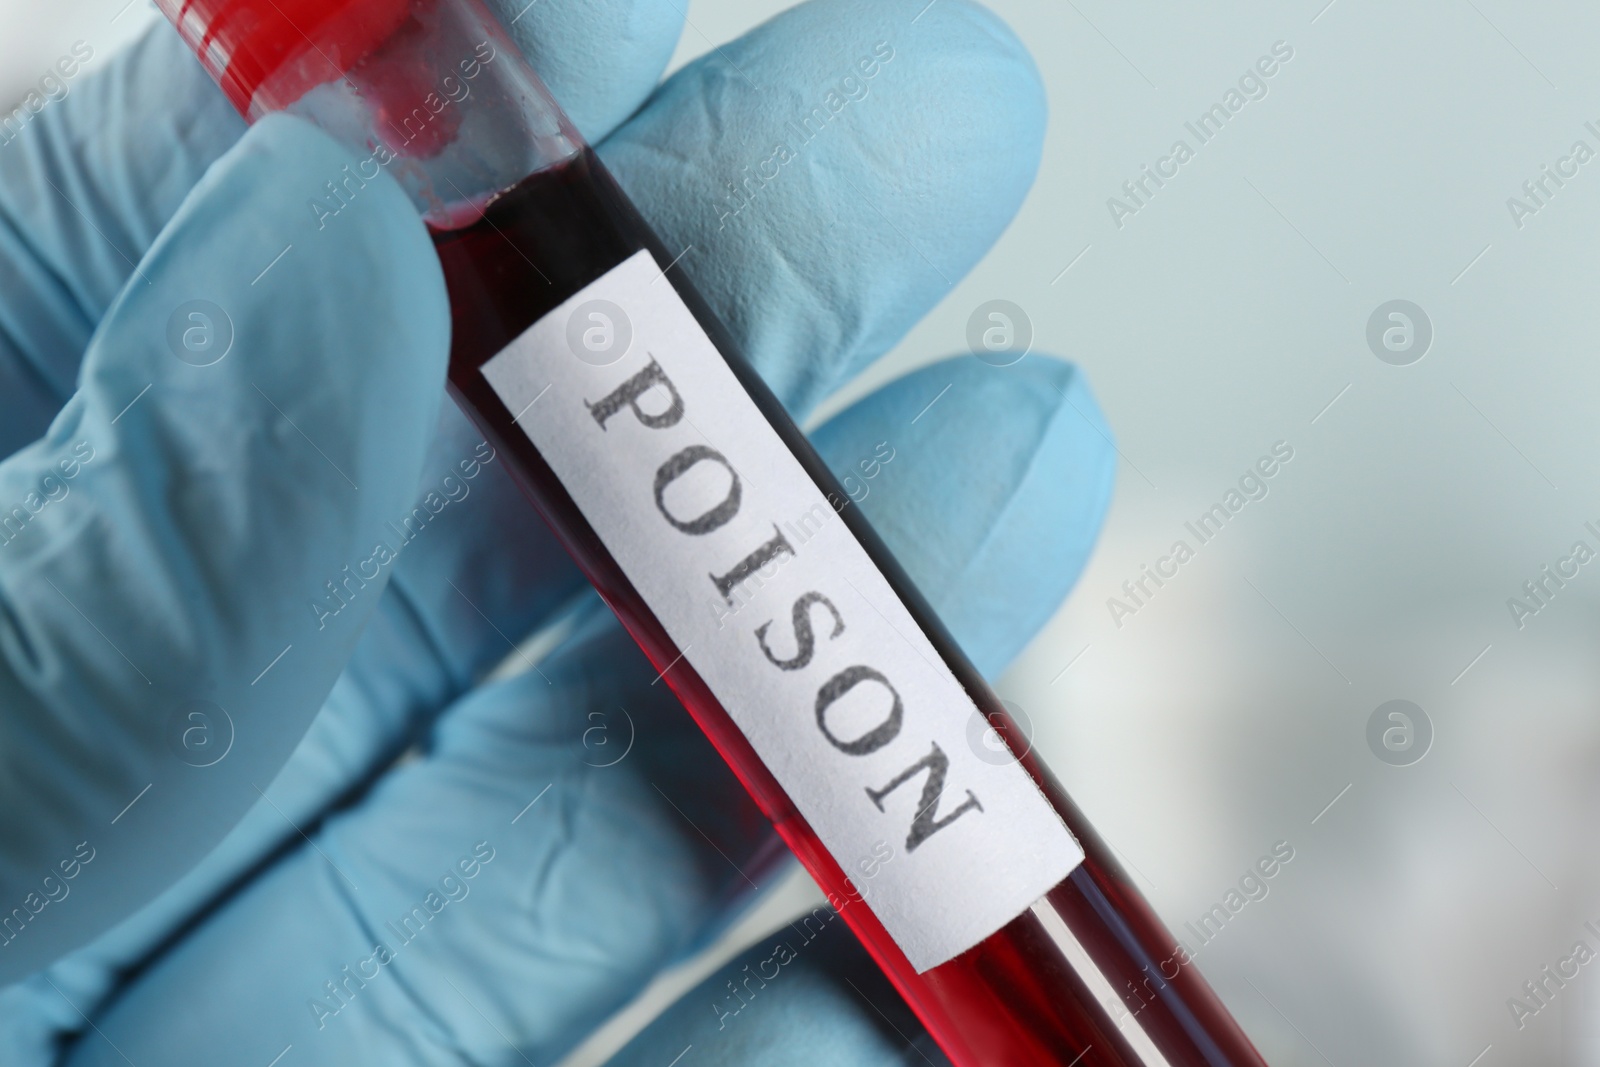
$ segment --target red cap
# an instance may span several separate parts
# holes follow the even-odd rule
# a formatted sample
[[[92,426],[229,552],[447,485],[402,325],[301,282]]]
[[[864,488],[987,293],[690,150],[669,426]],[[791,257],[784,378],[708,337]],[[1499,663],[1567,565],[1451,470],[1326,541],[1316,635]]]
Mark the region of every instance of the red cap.
[[[343,75],[397,30],[410,15],[410,0],[157,0],[157,5],[174,25],[238,110],[251,119],[294,102],[310,88]]]

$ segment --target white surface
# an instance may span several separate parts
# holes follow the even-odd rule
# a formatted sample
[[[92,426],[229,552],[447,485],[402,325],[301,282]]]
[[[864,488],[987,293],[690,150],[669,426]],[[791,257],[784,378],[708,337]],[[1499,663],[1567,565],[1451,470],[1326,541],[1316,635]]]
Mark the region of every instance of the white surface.
[[[967,317],[984,299],[1010,298],[1032,316],[1036,347],[1085,367],[1127,457],[1108,528],[1075,597],[998,687],[1038,723],[1037,745],[1175,928],[1207,911],[1277,839],[1291,841],[1298,857],[1201,952],[1200,965],[1274,1064],[1578,1065],[1600,1063],[1600,980],[1587,968],[1519,1031],[1506,1000],[1571,949],[1600,911],[1600,873],[1591,826],[1600,810],[1600,582],[1588,567],[1519,631],[1505,603],[1600,518],[1600,369],[1595,358],[1600,177],[1591,163],[1519,230],[1505,203],[1598,119],[1600,9],[1572,2],[1530,8],[1503,0],[1185,4],[994,0],[1039,59],[1054,108],[1042,174],[1021,218],[986,261],[859,388],[964,348]],[[1296,460],[1133,619],[1116,628],[1105,605],[1279,438],[1295,446]],[[1120,231],[1105,204],[1280,38],[1296,57]],[[1431,352],[1410,368],[1381,364],[1364,342],[1367,316],[1393,297],[1422,304],[1437,330]],[[1393,697],[1417,701],[1434,721],[1433,751],[1412,767],[1382,764],[1364,741],[1368,715]],[[705,51],[785,6],[776,0],[692,0],[679,59]],[[0,3],[6,71],[43,69],[62,49],[52,42],[30,67],[15,28],[86,11],[53,3]]]
[[[1020,914],[1081,862],[1084,854],[1026,772],[1015,762],[981,758],[967,737],[977,709],[870,558],[751,400],[647,251],[638,252],[543,316],[482,367],[485,377],[561,481],[690,666],[704,680],[917,971],[927,971],[971,947]],[[784,548],[724,595],[712,576],[725,576],[777,537]],[[922,791],[935,773],[946,779],[932,806]],[[637,393],[629,384],[653,368],[655,384]],[[598,343],[586,347],[582,331],[599,329]],[[794,624],[792,605],[810,630]]]

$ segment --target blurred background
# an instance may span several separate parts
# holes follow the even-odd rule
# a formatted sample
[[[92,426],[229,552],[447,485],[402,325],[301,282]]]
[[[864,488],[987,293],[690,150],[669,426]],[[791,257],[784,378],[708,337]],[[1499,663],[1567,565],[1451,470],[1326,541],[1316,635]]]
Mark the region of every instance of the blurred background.
[[[1084,367],[1115,431],[1122,462],[1110,523],[1073,599],[997,688],[1035,724],[1037,745],[1176,931],[1201,917],[1282,841],[1294,858],[1199,954],[1201,967],[1273,1064],[1579,1065],[1600,1063],[1600,968],[1583,968],[1541,1006],[1522,987],[1584,943],[1600,951],[1600,845],[1589,835],[1600,810],[1600,567],[1574,546],[1600,554],[1600,307],[1591,297],[1600,268],[1600,72],[1587,47],[1600,40],[1600,8],[1572,3],[1529,8],[1506,0],[1307,0],[1210,4],[989,0],[1033,49],[1053,108],[1042,173],[1021,217],[986,261],[851,394],[968,346],[969,327],[1010,323],[1013,337]],[[97,64],[156,18],[146,0],[0,0],[0,99],[18,103],[76,40],[89,42]],[[679,65],[782,9],[783,0],[690,0]],[[751,935],[808,892],[796,879],[735,935]],[[1223,529],[1202,539],[1187,524],[1238,501]],[[568,1063],[602,1061],[617,1033],[600,1036]],[[692,975],[692,967],[647,995],[632,1022]],[[1190,130],[1217,103],[1230,115],[1221,129]],[[1273,476],[1240,482],[1277,449]],[[1193,558],[1162,563],[1181,539]]]

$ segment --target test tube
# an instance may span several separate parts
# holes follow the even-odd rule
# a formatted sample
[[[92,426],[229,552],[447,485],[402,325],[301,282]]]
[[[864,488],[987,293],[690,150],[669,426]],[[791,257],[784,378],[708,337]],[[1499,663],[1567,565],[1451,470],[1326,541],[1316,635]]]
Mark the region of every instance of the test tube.
[[[1019,736],[1009,716],[694,288],[685,267],[662,245],[479,0],[157,0],[205,66],[248,120],[283,110],[314,122],[356,153],[356,161],[313,192],[330,214],[384,172],[396,177],[423,215],[443,266],[452,312],[449,391],[508,462],[519,485],[941,1048],[961,1067],[1264,1067],[1258,1053],[1037,754],[1015,746],[1007,759],[984,758],[965,740],[975,718],[1006,742]]]

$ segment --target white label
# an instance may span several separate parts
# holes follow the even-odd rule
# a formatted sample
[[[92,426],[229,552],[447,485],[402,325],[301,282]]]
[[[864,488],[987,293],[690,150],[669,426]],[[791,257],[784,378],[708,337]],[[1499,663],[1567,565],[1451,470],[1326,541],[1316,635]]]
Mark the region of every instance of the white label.
[[[647,251],[640,251],[541,319],[482,367],[484,374],[677,646],[732,718],[919,973],[969,949],[1021,913],[1078,865],[1084,853],[1025,771],[968,740],[978,710],[852,533],[758,409]]]

